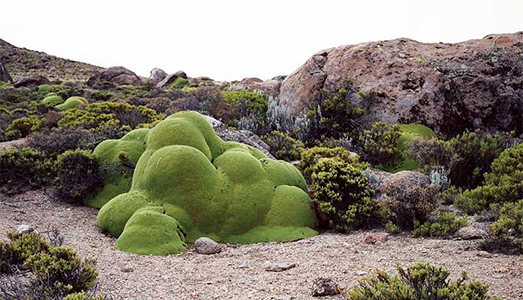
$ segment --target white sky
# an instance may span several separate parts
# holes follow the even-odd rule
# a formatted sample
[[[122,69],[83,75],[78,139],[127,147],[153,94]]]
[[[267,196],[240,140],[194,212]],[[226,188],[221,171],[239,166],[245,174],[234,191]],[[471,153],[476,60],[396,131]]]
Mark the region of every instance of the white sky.
[[[320,50],[340,45],[403,37],[407,37],[424,42],[455,42],[482,37],[488,34],[523,31],[523,0],[344,0],[293,1],[289,0],[208,0],[161,1],[155,0],[126,1],[114,0],[0,0],[0,38],[15,45],[105,67],[122,65],[143,76],[148,76],[152,67],[160,67],[170,74],[183,69],[190,77],[207,76],[217,80],[231,80],[249,77],[269,78],[290,73],[304,63],[308,57]]]

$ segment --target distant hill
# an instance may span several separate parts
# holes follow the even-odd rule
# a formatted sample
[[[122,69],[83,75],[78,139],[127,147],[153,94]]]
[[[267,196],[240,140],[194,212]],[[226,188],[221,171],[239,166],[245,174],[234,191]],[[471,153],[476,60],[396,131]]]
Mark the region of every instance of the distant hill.
[[[19,78],[36,75],[42,75],[51,80],[59,79],[65,81],[85,81],[95,73],[103,70],[104,68],[89,64],[61,58],[41,52],[17,47],[1,39],[0,40],[0,62],[3,63],[15,81]]]

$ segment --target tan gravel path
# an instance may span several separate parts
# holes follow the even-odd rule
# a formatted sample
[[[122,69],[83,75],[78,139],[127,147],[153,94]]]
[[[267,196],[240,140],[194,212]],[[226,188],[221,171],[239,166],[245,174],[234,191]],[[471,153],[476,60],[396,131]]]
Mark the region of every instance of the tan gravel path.
[[[54,202],[41,191],[27,193],[14,198],[0,195],[0,238],[5,238],[5,231],[22,223],[31,225],[41,232],[52,226],[60,230],[65,238],[65,245],[73,247],[84,257],[94,257],[98,259],[99,280],[102,291],[126,299],[316,299],[309,295],[313,280],[318,277],[329,277],[341,284],[354,285],[358,277],[376,268],[394,271],[396,261],[405,266],[418,261],[427,261],[447,266],[456,276],[465,269],[471,278],[491,283],[491,294],[508,299],[523,299],[523,256],[494,255],[489,258],[478,256],[478,251],[470,250],[471,242],[448,240],[416,239],[402,236],[394,237],[381,245],[365,245],[360,243],[363,232],[357,232],[347,235],[325,233],[313,238],[287,243],[266,243],[250,245],[225,245],[223,253],[208,256],[198,254],[192,249],[183,254],[164,257],[141,256],[122,252],[114,248],[115,239],[101,233],[96,225],[96,209]],[[296,268],[279,273],[267,272],[264,268],[274,262],[288,262],[297,264]],[[323,299],[343,299],[340,295]]]

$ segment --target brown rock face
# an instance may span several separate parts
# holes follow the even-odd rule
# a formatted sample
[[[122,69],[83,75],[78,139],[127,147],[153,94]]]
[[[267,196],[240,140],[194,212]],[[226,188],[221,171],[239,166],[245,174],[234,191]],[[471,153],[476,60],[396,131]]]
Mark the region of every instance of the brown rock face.
[[[109,82],[115,85],[128,85],[139,86],[143,85],[142,80],[133,72],[123,67],[111,67],[93,76],[87,81],[87,85],[92,87],[96,87],[105,83]]]
[[[389,122],[420,123],[429,126],[445,137],[454,135],[466,129],[505,130],[514,130],[523,134],[523,31],[511,34],[490,35],[482,39],[453,44],[441,43],[422,43],[405,38],[338,47],[325,50],[314,55],[302,66],[286,78],[282,84],[278,101],[273,109],[278,113],[297,118],[303,116],[304,110],[311,101],[314,91],[321,88],[338,89],[346,78],[351,80],[356,91],[367,93],[372,92],[370,97],[355,93],[352,98],[359,107],[367,109],[367,113],[361,120],[365,125],[378,120]]]

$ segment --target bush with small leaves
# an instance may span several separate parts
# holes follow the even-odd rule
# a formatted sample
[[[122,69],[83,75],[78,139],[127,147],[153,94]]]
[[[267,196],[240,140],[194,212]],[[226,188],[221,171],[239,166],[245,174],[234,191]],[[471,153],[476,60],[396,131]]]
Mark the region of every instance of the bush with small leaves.
[[[498,244],[508,248],[512,248],[521,253],[523,253],[523,200],[519,200],[518,202],[512,203],[506,203],[501,207],[499,219],[491,225],[492,232],[494,237],[494,241]]]
[[[106,299],[104,298],[90,298],[90,290],[94,286],[97,275],[95,268],[95,261],[90,259],[83,260],[71,248],[54,247],[39,234],[35,233],[26,233],[20,234],[13,232],[7,232],[10,242],[0,242],[0,250],[9,249],[9,261],[3,254],[0,258],[0,274],[10,274],[10,281],[0,280],[0,299],[22,299],[26,300],[49,299],[63,299],[70,295],[78,294],[70,299]],[[20,278],[27,277],[26,272],[30,272],[29,280]],[[82,295],[89,298],[76,298]]]
[[[53,162],[46,153],[28,148],[22,149],[11,149],[4,152],[0,153],[0,191],[8,193],[14,193],[23,191],[32,188],[39,188],[51,182],[54,177],[54,173]]]
[[[353,165],[357,168],[362,169],[362,170],[366,168],[367,164],[360,162],[358,156],[354,155],[349,151],[343,148],[339,147],[334,148],[318,147],[313,147],[301,153],[301,161],[299,167],[303,174],[306,179],[310,180],[314,165],[322,158],[335,158],[342,161]]]
[[[363,135],[360,136],[360,142],[362,145],[362,150],[364,154],[364,160],[376,165],[390,162],[400,154],[400,153],[397,147],[398,141],[401,135],[400,126],[396,124],[390,125],[384,122],[375,122],[370,130],[364,130]]]
[[[368,179],[362,175],[362,171],[366,168],[366,165],[359,162],[357,158],[351,159],[355,162],[352,164],[337,158],[330,157],[328,158],[321,158],[310,168],[311,174],[312,189],[315,193],[315,201],[319,202],[318,209],[327,216],[329,220],[329,227],[341,232],[347,232],[359,227],[366,223],[377,204],[371,198],[375,192],[368,187]]]
[[[304,146],[302,142],[292,138],[288,132],[283,132],[275,130],[261,137],[262,140],[270,146],[270,152],[278,159],[289,161],[294,161],[299,159],[302,151],[304,150]]]
[[[474,281],[467,283],[468,277],[465,271],[455,282],[450,280],[450,273],[446,267],[441,267],[433,266],[428,263],[418,263],[405,269],[397,266],[398,275],[392,276],[383,271],[378,270],[374,275],[365,277],[359,280],[358,286],[349,289],[346,293],[350,300],[462,300],[501,300],[501,298],[488,295],[488,291],[489,285],[480,282]]]
[[[422,224],[418,221],[414,221],[414,228],[411,234],[415,237],[446,237],[454,233],[461,228],[469,225],[467,219],[464,217],[458,218],[455,213],[449,212],[444,212],[439,214],[435,220],[428,221]]]
[[[10,139],[15,139],[25,137],[31,133],[40,129],[41,125],[41,121],[36,117],[23,117],[18,119],[13,120],[10,125],[6,129],[6,136]]]
[[[483,185],[471,190],[467,190],[457,197],[454,205],[459,208],[470,214],[477,213],[489,208],[492,204],[497,203],[514,202],[523,199],[523,143],[507,149],[496,159],[495,159],[490,167],[490,172],[483,175],[485,179]]]
[[[58,156],[55,166],[57,177],[53,184],[58,191],[61,198],[69,202],[83,203],[84,198],[88,195],[97,191],[97,189],[101,188],[104,182],[103,176],[99,170],[98,159],[90,151],[77,149],[78,150],[69,150]]]
[[[403,229],[409,229],[413,228],[416,221],[422,223],[426,222],[437,206],[437,198],[436,196],[439,191],[439,187],[432,185],[422,186],[414,185],[410,185],[405,181],[396,182],[388,181],[383,188],[385,197],[380,204],[380,214],[384,222],[390,221],[396,225]]]

